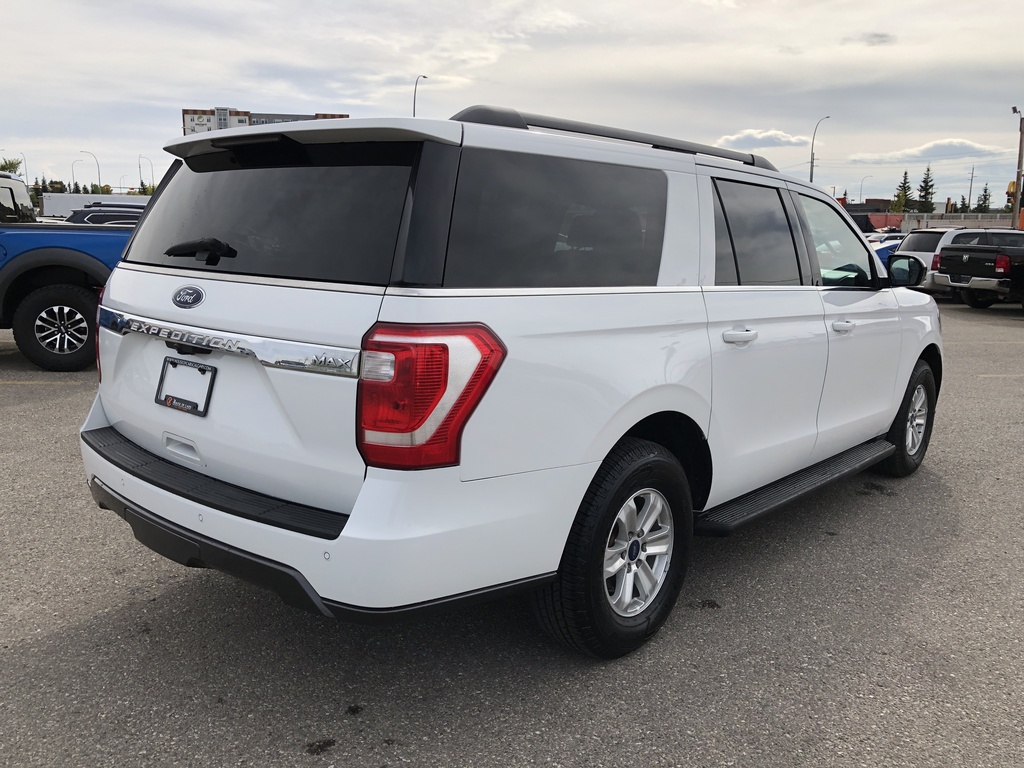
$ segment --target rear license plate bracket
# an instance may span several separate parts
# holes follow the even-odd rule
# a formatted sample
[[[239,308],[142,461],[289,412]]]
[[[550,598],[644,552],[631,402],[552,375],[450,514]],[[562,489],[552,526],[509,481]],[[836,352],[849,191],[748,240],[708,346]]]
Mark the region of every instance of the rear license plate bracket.
[[[208,411],[217,369],[213,366],[203,363],[171,357],[165,357],[155,397],[156,403],[182,412],[201,417],[205,417]]]

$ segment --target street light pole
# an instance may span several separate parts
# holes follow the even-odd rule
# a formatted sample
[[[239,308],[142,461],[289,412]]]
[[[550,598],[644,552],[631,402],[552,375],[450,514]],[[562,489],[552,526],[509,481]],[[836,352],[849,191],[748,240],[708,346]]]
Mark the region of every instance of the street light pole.
[[[151,186],[155,191],[155,175],[152,161],[147,157],[139,155],[140,159],[146,159],[149,164],[150,164],[151,168]],[[140,171],[140,178],[141,176],[141,169]]]
[[[95,155],[91,152],[82,149],[81,153],[90,154],[93,158],[97,166],[98,184],[102,192],[102,183],[100,169],[100,165]]]
[[[75,172],[74,167],[77,162],[82,162],[81,158],[77,160],[73,161],[71,171],[72,169],[73,188],[76,183],[77,183],[75,177]]]
[[[819,119],[815,126],[812,136],[810,160],[810,170],[809,181],[813,183],[814,165],[814,146],[817,129],[821,122],[827,119],[830,119],[830,116],[826,116],[820,119]]]
[[[23,172],[22,178],[27,182],[28,178],[27,169],[27,160],[25,157],[24,153],[20,153],[23,161],[22,168]]]
[[[1018,156],[1016,169],[1012,226],[1016,227],[1020,226],[1021,193],[1022,173],[1024,170],[1024,113],[1021,113],[1015,105],[1012,109],[1013,114],[1017,114],[1020,120],[1019,125],[1020,135]]]
[[[122,194],[124,194],[125,187],[124,183],[124,179],[128,176],[125,174],[120,177],[119,184],[119,190],[120,188]]]
[[[414,96],[413,101],[412,116],[415,117],[416,113],[416,99],[417,95],[418,83],[419,79],[428,79],[427,75],[418,75],[414,83]]]
[[[870,175],[866,175],[861,179],[860,184],[860,203],[862,204],[864,203],[863,192],[863,184],[865,179],[873,176]]]

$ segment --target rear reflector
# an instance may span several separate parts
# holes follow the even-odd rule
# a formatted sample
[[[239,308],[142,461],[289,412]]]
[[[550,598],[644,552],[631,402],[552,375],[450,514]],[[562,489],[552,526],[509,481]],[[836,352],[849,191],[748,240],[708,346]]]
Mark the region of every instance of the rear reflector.
[[[406,325],[378,323],[365,335],[362,346],[362,365],[357,398],[358,433],[357,444],[364,461],[370,466],[398,469],[419,469],[458,465],[462,430],[492,381],[506,354],[504,345],[486,326],[474,324],[456,325]]]

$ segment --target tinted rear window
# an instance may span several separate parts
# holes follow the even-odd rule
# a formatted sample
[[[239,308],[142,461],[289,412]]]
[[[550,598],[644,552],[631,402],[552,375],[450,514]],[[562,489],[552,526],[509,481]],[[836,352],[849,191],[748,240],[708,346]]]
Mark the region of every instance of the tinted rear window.
[[[715,182],[727,220],[741,285],[801,285],[801,280],[795,243],[787,214],[777,189],[718,179]]]
[[[988,237],[991,245],[1002,247],[1024,247],[1024,233],[1002,232],[989,232]]]
[[[934,253],[944,232],[912,232],[903,240],[897,250],[900,252],[925,252]]]
[[[481,287],[486,288],[644,286],[657,284],[664,229],[668,178],[660,171],[541,156],[469,148],[464,149],[457,182],[444,279],[445,287]]]
[[[136,234],[125,260],[131,262],[232,274],[375,285],[388,285],[412,168],[420,146],[414,143],[374,143],[364,144],[315,145],[263,151],[257,145],[220,153],[192,162],[199,170],[182,165],[165,184]],[[209,265],[191,255],[172,257],[164,254],[173,245],[210,238],[224,242],[238,254]]]

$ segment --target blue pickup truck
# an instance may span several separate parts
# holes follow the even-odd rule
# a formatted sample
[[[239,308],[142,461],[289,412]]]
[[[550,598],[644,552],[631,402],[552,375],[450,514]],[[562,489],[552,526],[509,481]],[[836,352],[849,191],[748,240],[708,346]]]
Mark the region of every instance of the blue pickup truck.
[[[0,173],[0,328],[12,330],[17,347],[27,359],[44,369],[55,371],[81,370],[94,363],[95,322],[99,290],[118,261],[133,231],[132,227],[36,223],[24,182],[12,174]]]

